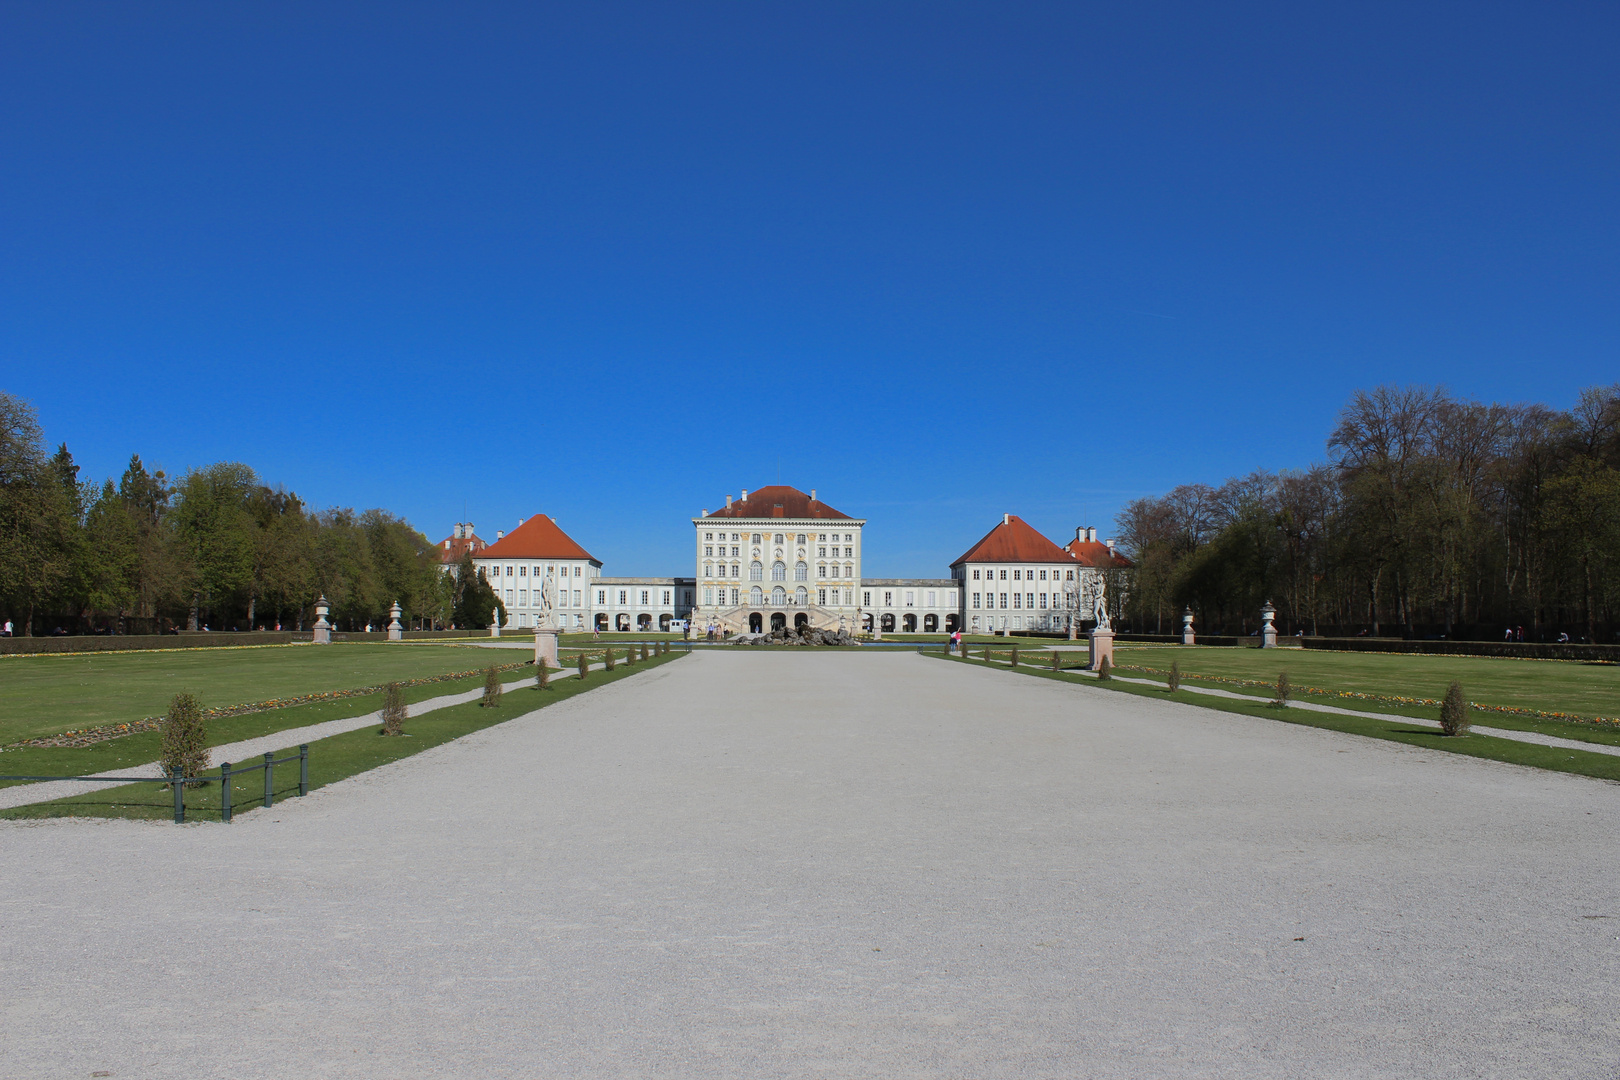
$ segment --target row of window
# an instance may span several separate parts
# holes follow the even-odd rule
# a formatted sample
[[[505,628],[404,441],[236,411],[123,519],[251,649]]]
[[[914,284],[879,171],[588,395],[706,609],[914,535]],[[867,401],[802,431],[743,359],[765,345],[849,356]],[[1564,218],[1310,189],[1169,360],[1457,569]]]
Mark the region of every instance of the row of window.
[[[741,590],[737,588],[703,588],[703,606],[727,606],[729,592],[729,606],[738,606],[741,602]],[[854,590],[819,588],[816,603],[821,606],[834,605],[852,606]],[[756,586],[749,589],[749,603],[754,606],[763,606],[765,599],[764,589]],[[787,593],[782,587],[772,589],[771,604],[786,606]],[[795,590],[794,597],[796,606],[806,606],[808,602],[808,591],[802,587]]]
[[[1011,593],[1011,608],[1016,609],[1023,607],[1031,609],[1039,608],[1045,610],[1048,606],[1048,593]],[[1055,609],[1066,605],[1061,602],[1067,597],[1069,607],[1075,606],[1074,601],[1078,598],[1070,594],[1052,593],[1051,598],[1051,607]],[[996,608],[998,595],[994,593],[984,593],[984,607]],[[976,609],[981,607],[981,594],[975,591],[971,596],[971,607]],[[1009,593],[999,593],[999,607],[1004,609],[1009,607]]]
[[[655,590],[644,588],[637,590],[621,588],[616,590],[618,606],[629,606],[633,595],[639,593],[639,605],[646,606],[650,604]],[[599,587],[596,591],[596,602],[599,607],[607,605],[609,593],[614,590]],[[661,593],[661,602],[663,606],[671,606],[673,590],[665,588],[657,591]],[[685,590],[684,602],[689,606],[692,599],[692,590]]]
[[[854,578],[854,567],[850,565],[841,568],[836,565],[831,566],[817,565],[817,578]],[[703,578],[728,577],[727,567],[722,564],[717,567],[713,564],[705,563],[703,570]],[[771,569],[771,580],[787,581],[787,568],[784,562],[775,562]],[[761,562],[751,562],[749,579],[757,581],[764,580],[764,568]],[[794,581],[808,581],[808,565],[800,561],[794,568]],[[730,566],[729,577],[740,578],[741,564]]]
[[[1048,580],[1048,569],[1011,569],[1011,580],[1044,581]],[[1065,580],[1074,581],[1074,569],[1062,571],[1063,577],[1060,579],[1060,571],[1052,568],[1050,581]],[[986,569],[984,581],[995,579],[996,571],[992,569]],[[971,576],[973,580],[981,580],[981,573],[979,569],[974,569]],[[1008,580],[1009,570],[1000,569],[1000,580]]]
[[[703,535],[705,541],[723,541],[727,540],[727,534],[707,532]],[[776,544],[785,544],[787,534],[774,534],[772,542]],[[751,534],[750,542],[754,544],[762,544],[764,534]],[[816,534],[816,542],[821,543],[829,543],[829,534]],[[804,545],[807,541],[807,534],[796,534],[794,542]],[[729,539],[733,542],[740,542],[741,534],[731,533]],[[844,543],[853,543],[853,534],[843,534]],[[839,534],[830,534],[830,541],[835,543],[839,541]]]
[[[556,573],[560,577],[568,577],[570,567],[562,566],[559,574],[556,565],[546,565],[543,572],[548,575]],[[489,579],[503,576],[501,566],[481,567]],[[516,577],[525,577],[530,576],[530,565],[516,565]],[[583,577],[583,567],[575,565],[572,569],[572,577]],[[504,570],[504,577],[514,577],[514,565],[505,565]],[[541,566],[535,564],[532,568],[533,576],[541,576],[542,570]]]
[[[726,547],[722,545],[705,545],[703,551],[704,557],[726,557],[727,553]],[[828,558],[828,549],[825,545],[817,548],[817,558]],[[854,558],[854,547],[843,547],[843,558]],[[730,547],[730,557],[740,557],[740,547]],[[836,558],[840,557],[838,548],[834,546],[831,550],[831,557]]]
[[[925,601],[923,606],[930,607],[941,606],[941,594],[933,590],[924,592]],[[918,593],[914,590],[905,590],[903,594],[903,606],[908,607],[917,606]],[[881,594],[883,607],[895,607],[896,591],[884,590]],[[955,607],[955,591],[944,591],[943,596],[943,607]],[[872,607],[873,591],[863,591],[864,606]]]
[[[559,589],[557,603],[559,607],[580,607],[583,603],[583,595],[581,590],[573,590],[572,594],[573,602],[569,605],[569,591]],[[529,599],[530,589],[517,589],[515,606],[525,608],[530,606]],[[506,588],[504,599],[508,606],[514,606],[514,590]],[[540,606],[542,601],[541,590],[537,588],[534,592],[534,607]]]

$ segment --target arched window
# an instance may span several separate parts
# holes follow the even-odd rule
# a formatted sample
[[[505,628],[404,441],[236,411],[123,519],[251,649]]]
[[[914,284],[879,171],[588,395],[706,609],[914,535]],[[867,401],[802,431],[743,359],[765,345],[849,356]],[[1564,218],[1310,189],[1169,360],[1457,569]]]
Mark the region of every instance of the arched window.
[[[750,580],[763,580],[763,568],[762,563],[756,560],[751,563],[750,568]]]
[[[774,581],[782,581],[786,580],[786,566],[782,561],[778,560],[773,563],[771,570],[771,579]]]
[[[808,565],[803,561],[798,561],[795,567],[795,581],[804,581],[808,580]]]
[[[757,607],[763,605],[763,592],[760,586],[753,586],[750,591],[750,605]]]
[[[802,607],[808,606],[808,592],[806,588],[801,586],[796,589],[795,600],[796,605]]]
[[[771,596],[771,602],[773,606],[785,606],[786,594],[783,586],[777,586],[773,588]]]

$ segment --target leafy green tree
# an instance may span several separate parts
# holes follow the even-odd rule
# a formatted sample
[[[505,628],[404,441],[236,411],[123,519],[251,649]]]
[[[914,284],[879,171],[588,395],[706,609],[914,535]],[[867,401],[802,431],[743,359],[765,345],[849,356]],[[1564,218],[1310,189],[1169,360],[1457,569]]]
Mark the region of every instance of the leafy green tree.
[[[253,576],[254,522],[248,511],[248,501],[258,483],[252,469],[239,463],[220,463],[188,471],[176,488],[177,502],[171,514],[173,543],[188,598],[187,628],[197,630],[203,608],[223,607],[248,591]]]

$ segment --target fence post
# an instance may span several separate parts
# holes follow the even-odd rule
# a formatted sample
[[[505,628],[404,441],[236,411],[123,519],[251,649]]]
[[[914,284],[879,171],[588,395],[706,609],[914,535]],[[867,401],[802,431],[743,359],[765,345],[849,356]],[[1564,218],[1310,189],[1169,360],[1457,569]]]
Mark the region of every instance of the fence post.
[[[222,762],[221,767],[221,814],[223,823],[230,823],[232,819],[231,767],[229,762]]]
[[[185,810],[184,803],[184,785],[182,781],[182,769],[174,766],[171,777],[171,784],[174,795],[174,823],[183,823]]]
[[[301,744],[299,748],[300,754],[300,770],[299,793],[300,797],[308,794],[308,744]]]
[[[263,806],[267,808],[273,805],[273,768],[274,754],[266,752],[264,756],[264,783]]]

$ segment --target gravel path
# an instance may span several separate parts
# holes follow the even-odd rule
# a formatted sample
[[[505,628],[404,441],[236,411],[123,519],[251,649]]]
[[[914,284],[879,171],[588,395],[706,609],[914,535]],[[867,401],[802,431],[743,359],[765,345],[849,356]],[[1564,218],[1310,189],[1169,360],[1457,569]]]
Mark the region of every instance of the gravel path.
[[[1615,1077],[1620,1063],[1620,790],[1615,785],[898,653],[699,653],[225,825],[63,821],[0,824],[1,1077],[486,1077]]]

